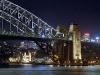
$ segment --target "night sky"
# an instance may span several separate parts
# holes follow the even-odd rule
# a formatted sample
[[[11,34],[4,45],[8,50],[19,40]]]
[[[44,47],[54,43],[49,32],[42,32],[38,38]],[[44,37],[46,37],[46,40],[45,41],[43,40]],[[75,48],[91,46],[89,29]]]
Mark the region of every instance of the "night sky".
[[[96,38],[94,37],[99,36],[100,38],[100,0],[8,0],[22,7],[39,17],[44,21],[47,22],[47,23],[55,28],[58,26],[56,25],[62,24],[66,25],[67,30],[69,30],[69,27],[71,23],[75,23],[79,25],[81,30],[81,35],[84,35],[82,34],[87,32],[90,33],[91,37],[92,38]]]

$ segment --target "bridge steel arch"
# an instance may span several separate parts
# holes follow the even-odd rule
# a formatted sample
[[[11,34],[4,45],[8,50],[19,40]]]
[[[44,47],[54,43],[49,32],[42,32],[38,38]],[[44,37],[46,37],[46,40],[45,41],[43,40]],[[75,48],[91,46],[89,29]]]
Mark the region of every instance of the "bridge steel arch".
[[[59,32],[45,22],[41,19],[28,11],[21,7],[7,0],[0,0],[0,18],[1,22],[0,33],[0,39],[3,39],[1,40],[6,39],[10,40],[13,39],[21,39],[25,38],[23,39],[34,41],[39,47],[45,51],[50,55],[52,56],[50,57],[54,57],[54,52],[53,52],[54,50],[52,45],[55,41],[63,39],[61,40],[64,40],[64,34]],[[4,21],[5,21],[10,24],[9,31],[7,31],[4,27]],[[16,28],[16,33],[12,28],[12,26]],[[47,46],[44,48],[42,47]],[[11,36],[13,37],[10,37]]]
[[[8,32],[5,30],[4,29],[2,24],[2,28],[0,30],[0,34],[5,35],[20,36],[38,38],[47,38],[51,39],[49,38],[58,39],[56,38],[60,39],[59,38],[61,39],[63,37],[63,33],[61,33],[56,30],[45,22],[38,17],[28,11],[23,8],[22,8],[19,6],[7,0],[0,0],[0,18],[5,20],[10,23],[10,31]],[[16,28],[16,32],[13,32],[13,30],[11,30],[11,25],[12,25]]]

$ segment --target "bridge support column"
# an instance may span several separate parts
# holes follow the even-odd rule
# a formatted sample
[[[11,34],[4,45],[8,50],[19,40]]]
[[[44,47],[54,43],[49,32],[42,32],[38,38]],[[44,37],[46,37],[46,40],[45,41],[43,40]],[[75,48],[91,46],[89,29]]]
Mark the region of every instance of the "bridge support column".
[[[70,64],[71,58],[71,42],[68,41],[67,44],[67,63]]]
[[[81,42],[80,33],[80,29],[78,25],[76,24],[71,24],[70,27],[69,33],[72,33],[73,39],[72,37],[73,43],[73,59],[74,63],[75,63],[80,60],[81,61],[82,60],[81,53]]]

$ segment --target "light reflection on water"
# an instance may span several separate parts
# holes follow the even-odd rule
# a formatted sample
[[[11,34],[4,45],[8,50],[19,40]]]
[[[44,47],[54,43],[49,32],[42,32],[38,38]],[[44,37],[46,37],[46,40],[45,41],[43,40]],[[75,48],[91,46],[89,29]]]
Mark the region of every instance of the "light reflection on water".
[[[100,66],[65,66],[67,65],[63,66],[57,65],[58,66],[48,65],[35,65],[27,64],[29,65],[25,64],[20,67],[15,67],[17,68],[12,67],[8,68],[0,68],[0,75],[100,75]]]

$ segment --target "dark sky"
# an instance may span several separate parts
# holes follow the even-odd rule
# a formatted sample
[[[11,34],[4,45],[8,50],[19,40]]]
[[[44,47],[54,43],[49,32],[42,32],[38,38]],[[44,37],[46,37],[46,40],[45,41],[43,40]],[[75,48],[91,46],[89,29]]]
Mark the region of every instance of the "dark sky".
[[[22,7],[39,17],[50,25],[54,27],[55,28],[56,28],[58,24],[62,24],[66,25],[67,30],[69,30],[69,27],[71,23],[74,23],[79,24],[81,30],[81,34],[84,35],[82,34],[86,32],[90,33],[91,37],[94,38],[97,36],[100,36],[100,0],[8,0]]]

